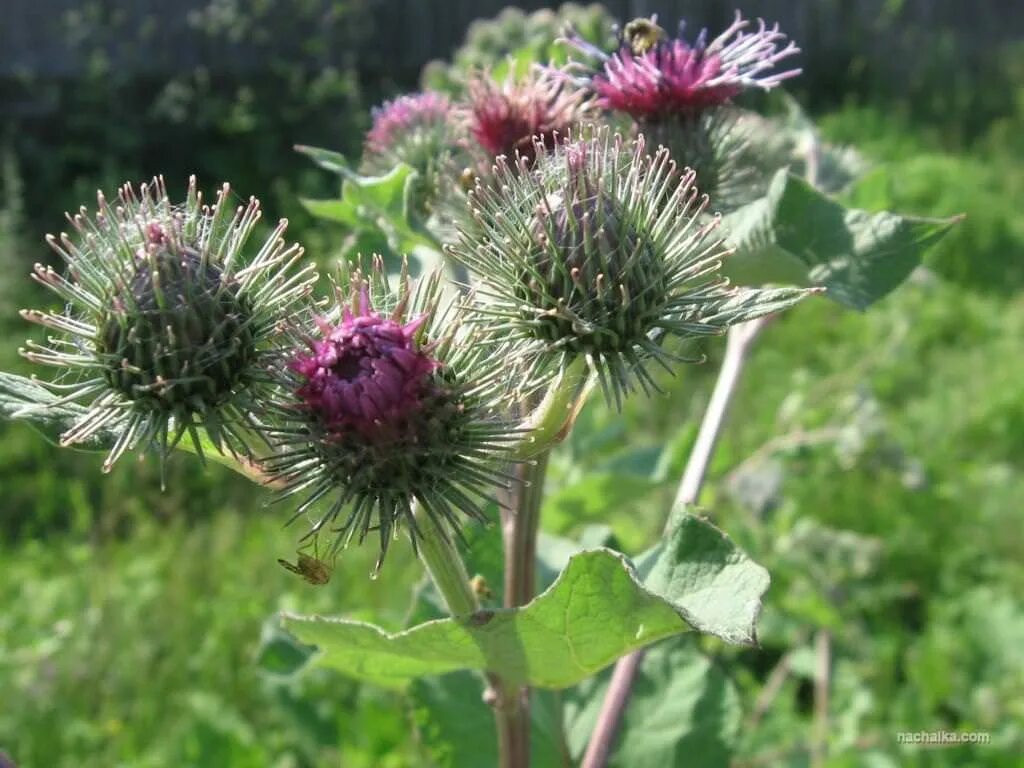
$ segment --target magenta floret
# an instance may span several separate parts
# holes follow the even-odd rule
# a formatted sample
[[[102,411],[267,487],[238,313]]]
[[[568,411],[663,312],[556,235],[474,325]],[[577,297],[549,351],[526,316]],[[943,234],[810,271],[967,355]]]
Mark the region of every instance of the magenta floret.
[[[424,320],[423,315],[404,324],[374,312],[365,289],[360,293],[357,312],[344,306],[340,324],[333,326],[325,320],[318,321],[323,339],[309,341],[310,352],[296,355],[289,367],[306,379],[296,393],[330,433],[342,436],[355,432],[369,439],[392,437],[396,426],[421,407],[423,395],[428,391],[431,373],[440,366],[416,340],[417,331]]]
[[[703,31],[692,44],[682,37],[682,24],[679,35],[669,40],[656,25],[656,17],[642,22],[653,36],[639,50],[624,38],[619,49],[611,54],[605,54],[579,37],[570,37],[568,41],[586,54],[600,59],[600,65],[588,78],[601,107],[627,113],[638,120],[653,120],[672,115],[691,113],[727,103],[748,88],[769,90],[801,72],[798,68],[776,71],[779,63],[800,51],[776,26],[768,27],[759,19],[755,29],[749,30],[750,23],[737,13],[732,25],[708,43]]]
[[[366,150],[377,154],[386,153],[406,133],[420,126],[439,124],[444,124],[448,119],[452,108],[449,100],[444,95],[429,91],[401,96],[373,110],[373,124],[366,137]]]

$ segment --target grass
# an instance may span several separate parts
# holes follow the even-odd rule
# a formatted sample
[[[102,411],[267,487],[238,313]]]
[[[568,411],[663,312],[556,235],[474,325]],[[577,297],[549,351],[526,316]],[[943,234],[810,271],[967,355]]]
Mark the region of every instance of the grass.
[[[100,543],[81,542],[69,537],[27,542],[3,552],[0,600],[6,608],[0,620],[0,680],[6,704],[0,709],[0,744],[24,766],[321,765],[337,761],[343,749],[345,766],[409,765],[411,761],[405,713],[396,696],[369,690],[335,676],[315,672],[293,681],[261,671],[257,662],[262,626],[277,611],[331,612],[340,609],[398,626],[414,571],[398,551],[379,581],[366,579],[372,564],[368,550],[348,554],[335,579],[322,589],[312,589],[277,565],[275,556],[291,557],[279,519],[260,508],[249,510],[220,510],[197,524],[142,522],[124,537]]]

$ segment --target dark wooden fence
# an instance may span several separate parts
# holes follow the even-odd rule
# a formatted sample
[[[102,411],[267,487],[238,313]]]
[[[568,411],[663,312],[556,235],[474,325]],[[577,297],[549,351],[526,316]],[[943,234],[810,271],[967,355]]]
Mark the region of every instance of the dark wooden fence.
[[[730,20],[734,7],[741,7],[745,15],[775,21],[804,49],[806,59],[817,60],[831,56],[860,57],[895,76],[918,64],[920,50],[938,39],[953,40],[964,57],[962,66],[973,66],[987,55],[996,43],[1024,37],[1024,0],[607,0],[604,4],[620,19],[657,13],[669,27],[684,14],[693,27],[719,28]],[[91,52],[67,43],[74,38],[75,24],[95,24],[96,13],[114,16],[122,29],[150,28],[145,46],[124,44],[113,35],[105,47],[111,64],[135,71],[167,73],[202,65],[214,72],[258,68],[264,59],[243,39],[230,46],[209,46],[189,28],[188,15],[216,4],[245,8],[244,0],[0,0],[0,78],[29,74],[45,78],[72,76],[84,66]],[[555,7],[557,3],[497,0],[349,0],[360,8],[372,31],[357,42],[356,61],[361,57],[371,66],[386,66],[400,77],[415,71],[431,58],[445,57],[462,40],[467,26],[474,19],[493,15],[510,3],[526,10]],[[342,0],[321,0],[326,9]],[[296,41],[281,39],[281,46],[294,45]],[[278,0],[285,9],[290,0]]]

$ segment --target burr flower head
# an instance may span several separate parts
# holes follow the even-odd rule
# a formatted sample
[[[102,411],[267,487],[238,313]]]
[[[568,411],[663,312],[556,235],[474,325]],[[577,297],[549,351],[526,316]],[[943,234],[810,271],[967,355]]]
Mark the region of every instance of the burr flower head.
[[[598,70],[585,73],[584,80],[603,108],[627,113],[637,120],[648,121],[661,119],[674,115],[692,113],[727,103],[748,88],[772,89],[786,79],[799,74],[799,68],[776,72],[776,64],[800,51],[776,26],[769,28],[759,19],[756,30],[748,31],[750,23],[737,12],[733,25],[709,42],[704,30],[692,44],[683,38],[683,22],[677,38],[669,38],[656,22],[656,18],[635,20],[625,26],[618,51],[608,54],[577,37],[569,37],[568,42],[584,53],[599,60]]]
[[[590,106],[585,93],[572,87],[565,77],[554,70],[534,68],[524,79],[517,81],[510,76],[504,83],[499,84],[481,74],[470,83],[468,114],[470,134],[488,155],[488,166],[498,154],[513,157],[518,153],[531,162],[535,152],[536,139],[549,148],[554,144],[556,135],[565,131],[590,115]]]
[[[101,312],[95,352],[121,364],[101,369],[107,383],[141,408],[155,409],[186,407],[195,399],[214,403],[229,397],[257,355],[252,328],[244,320],[251,315],[251,301],[230,281],[222,282],[222,271],[187,246],[176,247],[158,222],[149,224],[144,255],[140,254],[132,274],[109,293],[110,306]],[[224,343],[210,344],[214,338]]]
[[[255,198],[233,211],[225,184],[213,206],[204,205],[193,178],[184,206],[172,206],[161,178],[137,190],[128,184],[119,191],[117,206],[110,206],[101,193],[94,217],[84,210],[70,219],[77,234],[49,240],[68,265],[67,277],[38,264],[33,276],[67,303],[63,313],[26,310],[22,316],[59,333],[44,345],[30,342],[22,354],[34,362],[64,368],[64,374],[49,386],[63,397],[56,403],[85,402],[86,413],[61,439],[66,445],[84,441],[101,431],[117,436],[105,467],[132,446],[157,445],[163,457],[187,433],[201,455],[200,427],[218,449],[245,450],[245,441],[238,436],[272,383],[265,369],[274,360],[277,330],[287,317],[302,313],[314,279],[309,268],[289,273],[302,254],[298,246],[286,247],[281,237],[287,224],[283,221],[255,254],[245,246],[261,214]]]
[[[372,111],[373,124],[366,137],[365,149],[368,156],[382,156],[393,154],[408,140],[410,133],[442,131],[447,129],[452,108],[447,96],[430,91],[404,95],[386,103]]]
[[[405,95],[386,103],[373,111],[373,124],[366,136],[361,168],[366,174],[386,174],[401,162],[408,165],[418,173],[412,192],[412,202],[417,213],[426,217],[433,211],[441,194],[441,181],[444,176],[452,174],[464,151],[460,145],[454,110],[448,98],[430,91]]]
[[[457,531],[461,518],[484,519],[484,508],[496,486],[505,483],[499,467],[515,434],[502,417],[504,404],[499,362],[489,349],[477,343],[476,331],[460,322],[458,309],[442,302],[439,274],[414,283],[403,273],[397,290],[392,290],[379,260],[368,273],[359,269],[343,274],[334,315],[319,320],[319,333],[294,355],[281,383],[286,398],[273,409],[279,429],[270,433],[278,451],[263,466],[284,490],[283,498],[299,495],[302,499],[293,519],[306,515],[311,526],[306,538],[333,537],[332,553],[355,538],[361,542],[371,530],[380,533],[381,562],[392,538],[405,527],[416,545],[418,533],[412,511],[417,504],[445,531]]]
[[[666,367],[675,358],[662,348],[665,334],[688,337],[722,332],[731,323],[781,308],[799,296],[799,292],[765,293],[766,305],[758,307],[759,294],[742,294],[717,275],[721,259],[729,253],[713,235],[718,219],[705,214],[709,199],[696,191],[692,170],[679,175],[665,148],[648,156],[643,137],[629,143],[603,128],[562,140],[551,151],[537,141],[535,162],[528,169],[522,159],[518,171],[499,157],[491,183],[479,182],[471,194],[472,222],[460,229],[458,240],[447,252],[470,268],[477,281],[479,323],[502,345],[514,348],[514,357],[530,362],[527,379],[540,381],[581,355],[598,376],[607,398],[617,404],[637,383],[644,391],[658,388],[646,368],[650,360]],[[741,295],[747,303],[738,315],[731,303]],[[768,293],[776,303],[768,310]]]
[[[391,317],[383,317],[371,308],[367,287],[363,285],[353,306],[343,306],[341,323],[334,325],[320,318],[321,339],[309,341],[310,351],[298,353],[289,366],[306,380],[296,393],[329,432],[340,434],[355,430],[368,440],[385,440],[393,437],[390,428],[400,428],[414,411],[421,407],[431,373],[440,365],[416,342],[416,334],[426,316],[414,318],[403,324]]]

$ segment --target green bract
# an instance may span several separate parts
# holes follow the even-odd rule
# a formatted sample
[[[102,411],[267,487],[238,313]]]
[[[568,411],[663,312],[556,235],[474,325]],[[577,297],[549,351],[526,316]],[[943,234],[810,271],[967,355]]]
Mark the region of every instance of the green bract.
[[[232,209],[228,184],[222,187],[213,206],[204,205],[193,176],[184,207],[171,204],[162,178],[136,189],[127,184],[119,190],[117,205],[112,207],[100,192],[97,213],[91,217],[84,209],[70,219],[77,235],[47,238],[68,265],[67,277],[37,263],[33,276],[67,303],[63,313],[25,309],[21,316],[59,333],[42,344],[29,341],[22,354],[32,361],[65,369],[62,377],[46,385],[60,397],[26,405],[22,412],[46,411],[74,401],[88,403],[84,413],[60,436],[63,444],[87,443],[100,432],[117,435],[104,465],[107,470],[123,452],[136,446],[157,445],[163,459],[187,432],[198,454],[203,450],[197,428],[203,427],[216,448],[234,453],[248,449],[243,433],[266,394],[279,326],[302,309],[314,278],[312,266],[290,272],[303,253],[299,245],[286,246],[282,238],[287,223],[282,221],[258,250],[245,247],[261,215],[257,199]]]
[[[680,173],[664,147],[649,156],[643,136],[630,143],[602,128],[560,140],[550,151],[538,142],[534,164],[498,157],[492,178],[478,181],[470,196],[471,221],[460,227],[457,241],[447,252],[471,269],[476,280],[479,313],[490,331],[516,347],[517,356],[529,362],[530,380],[542,379],[582,355],[599,378],[607,398],[617,404],[637,384],[646,391],[658,388],[646,367],[651,360],[670,370],[670,363],[681,359],[662,348],[665,334],[690,337],[722,333],[729,325],[783,309],[802,298],[805,291],[731,288],[718,272],[729,251],[713,234],[719,219],[705,215],[710,201],[695,188],[693,171]]]

